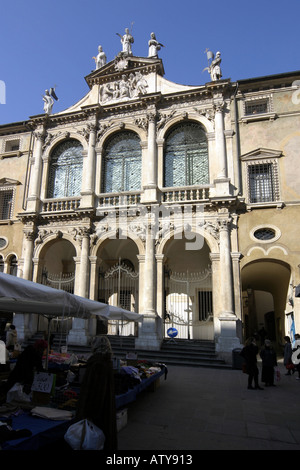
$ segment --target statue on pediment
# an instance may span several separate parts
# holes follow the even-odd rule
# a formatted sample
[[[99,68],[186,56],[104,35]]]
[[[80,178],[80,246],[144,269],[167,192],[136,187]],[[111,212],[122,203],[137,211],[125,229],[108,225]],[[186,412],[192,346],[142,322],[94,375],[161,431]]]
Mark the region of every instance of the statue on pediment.
[[[212,81],[216,81],[222,78],[222,74],[220,65],[221,61],[221,53],[219,52],[216,53],[216,56],[214,56],[213,52],[209,51],[211,50],[206,49],[207,57],[209,66],[204,69],[204,70],[208,70],[209,75],[210,73],[211,79]],[[212,63],[209,63],[210,59]]]
[[[45,95],[43,96],[44,106],[44,112],[47,114],[51,114],[54,102],[54,100],[58,101],[58,97],[56,95],[55,90],[55,86],[54,88],[50,88],[50,90],[45,90]]]
[[[101,45],[99,45],[98,48],[98,53],[96,57],[93,57],[94,61],[95,59],[96,70],[104,66],[105,65],[107,60],[106,55]]]
[[[118,33],[116,33],[120,38],[121,39],[122,49],[122,54],[128,56],[133,56],[131,47],[134,42],[134,40],[133,36],[129,33],[129,29],[127,28],[125,29],[125,33],[123,36]]]
[[[158,56],[158,51],[162,48],[160,47],[164,47],[164,45],[160,43],[156,40],[156,37],[154,32],[152,32],[151,35],[150,39],[148,42],[149,49],[148,54],[148,58],[157,58]]]

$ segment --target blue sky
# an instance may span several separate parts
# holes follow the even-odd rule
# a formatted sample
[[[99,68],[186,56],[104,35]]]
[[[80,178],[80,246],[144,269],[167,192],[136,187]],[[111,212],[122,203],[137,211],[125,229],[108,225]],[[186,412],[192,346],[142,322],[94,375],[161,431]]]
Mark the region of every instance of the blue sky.
[[[94,68],[93,56],[97,54],[98,44],[102,45],[109,62],[122,50],[120,40],[116,33],[123,34],[126,27],[131,28],[134,39],[133,55],[147,57],[150,32],[155,32],[158,40],[165,45],[158,56],[163,60],[166,79],[185,85],[202,85],[210,79],[207,71],[203,72],[208,63],[204,52],[207,47],[214,52],[221,51],[223,78],[235,80],[300,70],[299,35],[300,1],[254,0],[247,2],[240,0],[215,0],[210,2],[201,0],[163,0],[156,2],[141,0],[0,0],[1,13],[0,84],[5,84],[5,105],[0,93],[0,124],[26,120],[31,116],[43,113],[42,96],[45,90],[55,85],[59,101],[54,104],[53,112],[64,110],[78,101],[89,91],[85,78]]]

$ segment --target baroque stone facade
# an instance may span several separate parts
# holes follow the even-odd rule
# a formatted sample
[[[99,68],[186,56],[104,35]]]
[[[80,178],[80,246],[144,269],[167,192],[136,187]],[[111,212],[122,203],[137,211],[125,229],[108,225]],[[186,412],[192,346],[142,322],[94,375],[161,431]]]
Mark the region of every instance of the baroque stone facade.
[[[32,116],[25,122],[0,125],[1,206],[0,235],[1,269],[33,281],[64,288],[84,297],[121,305],[146,316],[138,330],[132,326],[123,331],[136,335],[136,347],[158,350],[169,327],[176,327],[181,338],[213,340],[220,356],[230,360],[232,349],[240,346],[244,339],[264,326],[272,340],[279,344],[285,334],[289,334],[293,324],[299,328],[299,303],[294,291],[299,282],[300,251],[297,236],[300,202],[298,173],[300,104],[298,89],[299,72],[235,81],[223,79],[219,69],[218,76],[201,86],[182,86],[165,79],[162,60],[155,56],[146,58],[120,53],[113,61],[98,63],[95,70],[86,77],[89,90],[84,98],[64,111]],[[99,329],[96,319],[86,320],[74,319],[66,323],[68,342],[85,345]],[[18,315],[15,319],[20,339],[31,335],[42,326],[34,315]]]

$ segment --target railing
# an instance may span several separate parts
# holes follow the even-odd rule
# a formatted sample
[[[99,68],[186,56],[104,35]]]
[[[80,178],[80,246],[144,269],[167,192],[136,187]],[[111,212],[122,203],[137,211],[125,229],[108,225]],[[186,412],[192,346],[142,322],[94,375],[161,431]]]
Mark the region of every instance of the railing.
[[[206,186],[204,187],[182,188],[164,188],[160,191],[162,191],[162,202],[168,203],[185,202],[197,202],[207,200],[209,199],[209,194],[210,186]]]
[[[114,207],[129,206],[133,206],[139,204],[141,200],[141,193],[139,192],[131,192],[129,193],[109,193],[101,194],[99,197],[99,206],[97,207],[103,207],[107,206],[108,207],[112,206]]]
[[[180,188],[176,187],[168,188],[161,188],[161,202],[164,203],[197,202],[209,200],[209,191],[211,186],[198,186],[200,187]],[[98,209],[113,208],[125,206],[135,206],[141,203],[141,192],[129,192],[127,193],[107,193],[99,195]],[[79,209],[81,200],[80,196],[75,198],[51,199],[45,199],[42,204],[42,213],[54,212],[73,211]]]
[[[54,199],[47,199],[43,201],[42,208],[42,212],[48,212],[69,211],[73,211],[78,209],[80,205],[80,197],[76,198]]]

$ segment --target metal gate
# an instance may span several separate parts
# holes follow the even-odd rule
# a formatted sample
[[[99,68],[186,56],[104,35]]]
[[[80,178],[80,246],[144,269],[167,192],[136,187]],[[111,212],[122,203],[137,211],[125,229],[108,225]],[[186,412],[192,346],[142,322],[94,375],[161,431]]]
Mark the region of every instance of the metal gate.
[[[210,267],[201,272],[189,273],[188,271],[180,273],[176,272],[172,273],[168,272],[165,278],[165,320],[164,335],[168,338],[168,328],[175,328],[178,332],[177,338],[193,339],[195,326],[201,327],[201,324],[211,319],[213,314],[212,297],[212,282],[211,269]]]
[[[138,290],[139,274],[135,272],[129,261],[120,261],[105,272],[100,272],[99,287],[99,293],[98,298],[108,304],[120,307],[126,310],[134,312],[138,312]],[[109,334],[118,334],[126,336],[131,335],[135,335],[135,330],[136,326],[134,322],[123,321],[109,321]]]

